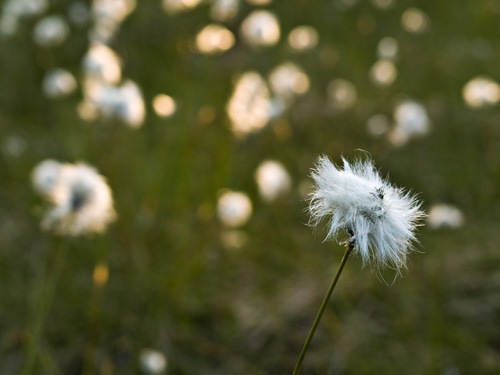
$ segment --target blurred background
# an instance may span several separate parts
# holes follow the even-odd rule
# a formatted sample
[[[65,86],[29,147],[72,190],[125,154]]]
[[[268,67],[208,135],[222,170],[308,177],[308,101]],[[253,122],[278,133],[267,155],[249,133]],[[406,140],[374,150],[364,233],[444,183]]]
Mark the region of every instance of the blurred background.
[[[26,357],[36,323],[45,311],[35,363],[35,374],[290,374],[344,249],[324,240],[326,230],[307,227],[307,195],[311,190],[310,170],[319,154],[329,155],[333,161],[371,156],[381,173],[397,185],[418,193],[430,218],[419,231],[419,251],[412,254],[405,276],[391,283],[394,273],[382,274],[389,284],[356,257],[350,259],[323,317],[303,365],[303,374],[499,374],[500,368],[500,254],[498,250],[500,203],[500,2],[491,0],[469,2],[380,0],[279,1],[275,0],[2,0],[0,11],[0,374],[26,374]],[[47,205],[30,183],[33,167],[47,159],[92,165],[106,178],[113,194],[117,220],[101,235],[59,239],[39,227]],[[44,300],[44,289],[56,271],[59,241],[69,248],[50,301]]]

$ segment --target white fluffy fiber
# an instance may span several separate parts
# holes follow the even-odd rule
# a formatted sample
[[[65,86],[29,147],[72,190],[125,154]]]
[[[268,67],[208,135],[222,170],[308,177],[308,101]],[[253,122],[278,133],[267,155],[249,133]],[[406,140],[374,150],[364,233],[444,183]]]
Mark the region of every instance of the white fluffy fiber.
[[[34,170],[32,176],[34,186],[51,204],[43,219],[42,224],[43,229],[52,231],[60,235],[76,236],[100,233],[104,232],[109,224],[115,220],[116,216],[113,206],[112,193],[104,177],[99,174],[95,168],[82,163],[74,164],[62,163],[52,160],[47,160],[40,163]]]
[[[316,187],[312,193],[309,208],[311,224],[316,225],[325,218],[330,218],[327,237],[338,240],[342,232],[349,234],[348,244],[354,246],[354,252],[360,255],[364,264],[372,263],[378,266],[389,266],[399,271],[405,267],[408,253],[413,249],[412,242],[416,240],[415,231],[419,221],[426,215],[420,209],[421,204],[409,193],[392,185],[387,181],[381,178],[372,161],[356,161],[351,165],[343,157],[343,169],[336,166],[325,156],[320,156],[312,173]]]

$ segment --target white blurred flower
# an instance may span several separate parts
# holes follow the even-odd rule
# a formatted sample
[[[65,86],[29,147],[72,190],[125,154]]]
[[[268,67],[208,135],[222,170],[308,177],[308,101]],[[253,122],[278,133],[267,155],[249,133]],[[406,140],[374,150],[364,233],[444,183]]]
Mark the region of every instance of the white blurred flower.
[[[456,207],[451,205],[443,204],[436,204],[431,207],[427,220],[432,229],[436,229],[445,227],[450,228],[458,228],[463,226],[465,220],[463,215],[461,211]]]
[[[345,110],[350,108],[354,106],[357,100],[357,91],[354,85],[350,82],[346,80],[342,79],[335,79],[328,84],[327,90],[331,105],[334,109],[339,110]]]
[[[92,5],[92,12],[97,20],[111,20],[118,23],[122,22],[135,10],[136,6],[136,0],[93,0]]]
[[[134,82],[127,80],[120,86],[111,85],[97,80],[89,79],[85,82],[84,89],[84,93],[86,97],[86,105],[99,111],[103,116],[111,118],[117,118],[133,128],[137,128],[143,125],[145,117],[145,104],[140,89]]]
[[[57,46],[61,44],[65,41],[69,34],[69,27],[67,23],[63,17],[55,15],[51,16],[48,16],[39,21],[36,25],[34,29],[33,36],[35,43],[43,47],[52,47]]]
[[[403,14],[401,18],[401,23],[404,29],[408,32],[416,34],[421,34],[425,32],[429,29],[430,25],[430,20],[426,13],[421,10],[417,8],[408,8]]]
[[[20,157],[25,152],[27,148],[27,144],[26,140],[22,137],[18,135],[13,135],[9,136],[3,136],[2,144],[1,145],[2,151],[6,156],[11,157],[15,157],[13,158]]]
[[[385,37],[380,40],[377,46],[377,53],[380,59],[393,60],[397,58],[399,50],[399,46],[397,40],[391,37]]]
[[[164,94],[159,94],[154,97],[152,102],[153,108],[155,112],[159,117],[163,117],[167,118],[173,116],[177,109],[177,105],[175,100],[171,96]]]
[[[0,18],[0,35],[11,36],[15,34],[17,32],[19,24],[19,21],[17,16],[8,14],[2,14]]]
[[[174,15],[180,12],[190,10],[194,8],[200,4],[202,0],[162,0],[162,4],[165,11],[169,14]]]
[[[138,128],[144,123],[146,112],[145,105],[141,90],[137,84],[129,79],[122,82],[120,60],[116,53],[104,44],[100,42],[93,42],[84,58],[82,65],[85,75],[83,81],[83,89],[84,99],[78,107],[78,112],[81,118],[88,121],[95,119],[99,114],[105,117],[116,118],[133,128]]]
[[[269,75],[269,85],[275,94],[286,100],[290,100],[296,95],[300,95],[305,93],[309,90],[310,82],[308,75],[294,63],[288,62],[275,67]]]
[[[84,164],[61,164],[52,160],[46,160],[37,166],[32,175],[33,183],[36,189],[46,197],[52,205],[45,215],[42,221],[42,228],[60,235],[78,236],[88,234],[100,233],[106,230],[108,224],[115,219],[115,213],[111,191],[104,178],[93,168]]]
[[[136,0],[93,0],[92,5],[92,11],[94,22],[93,26],[89,33],[90,40],[95,42],[97,41],[107,43],[113,39],[117,32],[121,24],[136,8]]]
[[[392,84],[396,80],[397,76],[397,69],[393,62],[385,59],[381,59],[376,62],[371,68],[369,72],[369,76],[372,82],[373,83],[378,86],[388,86]]]
[[[490,106],[497,104],[500,100],[500,85],[489,77],[479,76],[469,80],[462,90],[462,96],[467,105],[472,108],[478,108]]]
[[[232,250],[236,250],[241,248],[245,245],[248,240],[248,236],[243,230],[235,229],[228,229],[221,232],[220,237],[221,242],[225,248]]]
[[[310,26],[298,26],[291,31],[288,37],[288,43],[292,49],[298,52],[302,52],[309,51],[318,45],[319,37],[318,31],[314,27]]]
[[[263,199],[269,202],[274,200],[290,191],[291,185],[291,179],[289,174],[282,164],[273,160],[269,160],[260,164],[255,173],[255,179],[257,183],[259,192]]]
[[[136,83],[127,79],[121,86],[117,88],[116,96],[116,100],[113,100],[114,112],[118,118],[119,118],[132,128],[137,128],[143,125],[145,117],[145,105],[141,91]]]
[[[42,83],[42,87],[44,94],[48,97],[53,98],[57,98],[66,96],[72,93],[76,89],[77,85],[76,80],[72,74],[68,71],[64,69],[59,68],[55,68],[47,72]]]
[[[388,118],[384,115],[380,114],[378,114],[371,116],[368,120],[366,126],[368,131],[372,136],[377,137],[378,137],[384,134],[388,131],[389,127],[389,122]]]
[[[33,185],[36,190],[42,195],[49,197],[51,193],[59,175],[61,168],[61,163],[51,159],[47,159],[37,165],[33,171],[31,176]]]
[[[256,10],[244,19],[241,25],[241,32],[244,40],[252,47],[260,47],[273,46],[279,41],[280,35],[280,26],[277,17],[271,12],[264,10]]]
[[[167,367],[167,361],[164,355],[159,351],[152,349],[143,349],[140,354],[139,361],[141,370],[147,374],[154,375],[164,373]]]
[[[252,132],[254,132],[266,126],[271,116],[271,111],[270,92],[262,76],[256,72],[245,72],[238,80],[235,85],[234,91],[227,105],[227,112],[231,122],[231,128],[237,137],[243,137]]]
[[[70,4],[68,8],[68,17],[71,21],[73,23],[77,25],[84,25],[89,21],[90,17],[90,10],[88,5],[83,1],[75,1]]]
[[[397,0],[371,0],[372,4],[377,8],[382,10],[386,10],[391,8],[395,5],[396,1]]]
[[[3,6],[3,10],[5,14],[9,14],[19,16],[30,16],[39,15],[47,9],[49,4],[48,0],[7,0]]]
[[[218,199],[217,208],[217,213],[220,220],[226,227],[238,227],[244,225],[250,217],[252,213],[252,204],[250,199],[245,193],[239,192],[227,191]]]
[[[200,53],[208,54],[212,54],[221,53],[228,50],[234,46],[235,40],[233,33],[228,29],[223,26],[215,24],[210,24],[205,27],[197,34],[196,39],[196,44],[197,48]]]
[[[410,194],[382,179],[371,161],[356,161],[352,166],[343,158],[343,170],[334,165],[327,157],[323,156],[317,160],[316,168],[312,173],[312,177],[315,183],[315,189],[311,195],[309,208],[311,224],[316,225],[325,218],[329,218],[329,230],[326,238],[338,239],[340,232],[345,231],[349,236],[347,244],[354,248],[354,252],[360,255],[364,264],[373,263],[378,267],[385,266],[390,266],[399,271],[405,267],[407,255],[412,249],[412,242],[416,240],[415,235],[416,227],[425,215],[420,209],[421,204]]]
[[[272,2],[272,0],[246,0],[247,3],[251,5],[258,6],[266,5]]]
[[[408,100],[398,104],[394,111],[395,127],[388,135],[391,143],[396,146],[401,146],[408,142],[410,138],[427,134],[431,126],[431,122],[429,118],[425,107],[414,101]]]
[[[48,6],[48,0],[8,0],[3,3],[2,11],[0,17],[0,34],[11,36],[17,32],[20,18],[25,17],[35,16],[40,14],[46,10]]]
[[[214,0],[210,10],[210,14],[211,18],[217,21],[224,22],[230,21],[235,18],[238,12],[239,7],[240,3],[240,0]]]
[[[88,77],[96,78],[108,83],[115,84],[121,80],[121,63],[117,54],[111,49],[104,44],[99,42],[93,42],[90,46],[83,60],[83,70]]]

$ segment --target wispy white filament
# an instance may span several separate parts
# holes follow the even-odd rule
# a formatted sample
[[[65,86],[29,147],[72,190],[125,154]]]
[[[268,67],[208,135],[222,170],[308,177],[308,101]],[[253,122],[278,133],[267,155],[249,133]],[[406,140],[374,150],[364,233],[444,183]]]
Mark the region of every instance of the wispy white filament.
[[[405,266],[408,253],[413,249],[412,242],[416,240],[415,231],[418,221],[426,215],[420,209],[420,203],[409,193],[394,186],[381,177],[370,160],[364,161],[357,161],[351,165],[343,158],[343,170],[335,165],[327,157],[323,156],[318,159],[315,170],[311,173],[315,183],[315,188],[311,195],[309,210],[312,224],[316,225],[325,218],[329,218],[329,229],[327,237],[338,240],[342,232],[349,234],[348,244],[354,245],[354,252],[360,255],[364,264],[372,263],[378,266],[390,266],[398,271]]]

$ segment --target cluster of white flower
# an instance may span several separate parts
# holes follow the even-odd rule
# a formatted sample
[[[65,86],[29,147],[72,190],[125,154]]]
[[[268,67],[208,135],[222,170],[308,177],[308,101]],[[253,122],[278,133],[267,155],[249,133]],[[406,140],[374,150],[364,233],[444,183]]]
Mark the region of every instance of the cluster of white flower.
[[[85,120],[94,120],[99,114],[107,117],[119,119],[132,128],[137,128],[143,125],[146,113],[145,105],[141,91],[136,83],[128,79],[122,80],[121,62],[119,57],[111,48],[100,42],[95,42],[91,44],[87,53],[83,60],[83,69],[85,74],[83,82],[83,90],[84,98],[78,108],[80,116]]]
[[[49,4],[48,0],[8,0],[3,2],[2,11],[0,18],[0,35],[12,36],[18,31],[20,20],[23,18],[36,16],[42,13],[47,9]]]
[[[92,5],[92,13],[94,21],[94,24],[90,32],[90,39],[93,41],[98,41],[106,43],[110,42],[115,36],[121,24],[136,8],[136,0],[93,0]]]
[[[32,174],[32,181],[35,189],[51,203],[51,207],[47,211],[42,221],[42,228],[60,235],[76,236],[103,232],[116,216],[113,206],[113,200],[111,191],[104,178],[93,168],[85,164],[80,163],[76,164],[60,163],[54,160],[45,160],[36,166]]]

